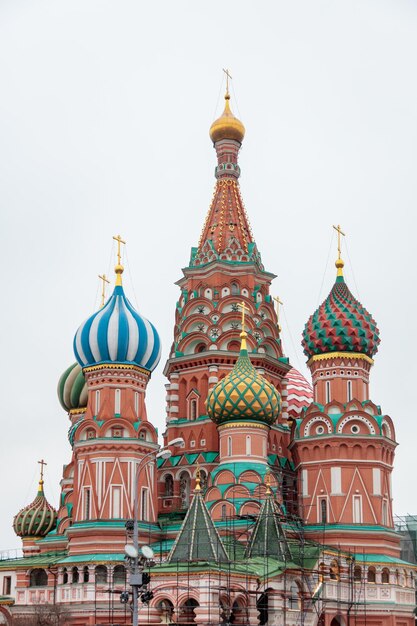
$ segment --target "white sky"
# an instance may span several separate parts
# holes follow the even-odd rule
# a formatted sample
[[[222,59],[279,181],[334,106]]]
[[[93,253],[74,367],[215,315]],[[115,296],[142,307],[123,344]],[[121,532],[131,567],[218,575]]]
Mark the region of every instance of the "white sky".
[[[416,312],[415,278],[417,117],[417,2],[409,0],[286,0],[225,2],[108,0],[1,0],[0,9],[0,244],[4,291],[0,309],[2,423],[0,441],[1,485],[0,550],[21,545],[11,529],[13,515],[35,497],[39,458],[47,459],[46,488],[47,498],[57,506],[62,465],[69,462],[72,453],[66,437],[69,421],[56,399],[56,385],[61,372],[74,361],[71,341],[80,322],[98,306],[98,273],[109,271],[113,235],[119,232],[128,240],[129,271],[125,272],[126,294],[157,327],[163,342],[163,358],[149,385],[148,417],[163,430],[164,416],[163,366],[171,343],[180,268],[188,263],[190,247],[196,245],[214,186],[215,155],[208,136],[209,126],[222,107],[222,67],[230,67],[233,78],[232,107],[246,125],[247,132],[240,158],[242,192],[265,267],[278,275],[272,290],[285,301],[284,344],[294,366],[305,367],[299,340],[304,323],[330,289],[334,279],[335,239],[326,270],[333,223],[340,223],[349,236],[346,275],[350,287],[372,313],[380,326],[382,341],[372,376],[371,398],[395,419],[399,444],[394,479],[396,513],[417,512],[417,498],[414,486],[417,427],[414,407]]]

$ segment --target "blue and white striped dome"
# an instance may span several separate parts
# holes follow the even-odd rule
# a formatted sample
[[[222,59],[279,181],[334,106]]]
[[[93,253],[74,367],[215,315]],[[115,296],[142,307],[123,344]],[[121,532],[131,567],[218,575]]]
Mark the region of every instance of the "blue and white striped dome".
[[[112,295],[102,308],[87,319],[79,328],[74,338],[74,351],[76,359],[82,367],[86,367],[105,362],[111,362],[135,364],[152,372],[160,361],[161,345],[159,336],[153,325],[145,318],[138,314],[126,297],[122,286],[117,284]]]

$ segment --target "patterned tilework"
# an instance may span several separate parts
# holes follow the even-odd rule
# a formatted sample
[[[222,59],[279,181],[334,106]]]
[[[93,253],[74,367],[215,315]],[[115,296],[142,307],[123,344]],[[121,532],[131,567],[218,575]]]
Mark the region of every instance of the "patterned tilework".
[[[329,295],[309,319],[304,328],[302,343],[305,355],[310,358],[314,355],[332,352],[351,352],[362,353],[372,358],[377,351],[380,342],[379,331],[372,316],[352,294],[344,281],[343,277],[338,277]]]
[[[265,422],[272,425],[280,412],[281,398],[275,387],[256,371],[251,362],[246,350],[241,350],[240,355],[232,371],[210,391],[207,400],[207,411],[212,420],[217,423],[222,423],[232,420],[248,419]]]
[[[287,411],[290,417],[296,419],[301,413],[303,408],[309,406],[313,400],[313,390],[311,385],[303,375],[299,371],[293,368],[286,374],[287,384],[287,391],[288,393],[287,398],[288,406]]]

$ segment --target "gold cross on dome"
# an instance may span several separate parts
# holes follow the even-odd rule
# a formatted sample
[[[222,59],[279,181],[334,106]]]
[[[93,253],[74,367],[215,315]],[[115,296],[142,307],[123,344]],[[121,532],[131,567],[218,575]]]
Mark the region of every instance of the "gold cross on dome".
[[[245,311],[249,312],[251,310],[247,306],[243,300],[242,302],[238,304],[238,307],[240,307],[242,311],[242,315],[241,322],[242,332],[245,332]]]
[[[44,466],[48,464],[42,459],[39,461],[38,462],[41,466],[40,476],[40,480],[43,481],[44,467]]]
[[[121,244],[126,244],[126,241],[123,240],[120,235],[116,235],[118,236],[113,236],[113,238],[116,242],[117,240],[118,248],[117,253],[118,261],[118,265],[121,265]]]
[[[337,232],[338,234],[338,259],[341,259],[341,236],[345,236],[345,233],[341,230],[341,226],[339,225],[335,226],[334,224],[333,227]]]
[[[229,71],[229,69],[224,69],[223,67],[223,72],[225,73],[226,77],[226,93],[228,96],[229,92],[229,79],[232,80],[232,77]]]
[[[283,301],[280,300],[279,296],[274,296],[273,299],[276,303],[276,307],[277,318],[279,321],[280,305],[282,306],[283,305]]]
[[[101,275],[98,275],[99,278],[102,282],[102,288],[101,299],[102,297],[101,306],[103,307],[105,302],[105,298],[106,284],[110,284],[110,282],[107,278],[105,274]]]

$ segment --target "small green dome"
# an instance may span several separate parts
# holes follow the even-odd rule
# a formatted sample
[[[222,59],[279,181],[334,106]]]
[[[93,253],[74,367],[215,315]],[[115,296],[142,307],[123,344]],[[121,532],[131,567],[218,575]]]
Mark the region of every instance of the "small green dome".
[[[61,406],[68,412],[74,409],[81,409],[86,407],[88,395],[87,387],[84,375],[81,367],[77,362],[68,367],[60,378],[58,384],[58,396]]]
[[[218,424],[230,421],[249,420],[273,424],[279,415],[281,404],[281,397],[276,388],[257,372],[251,362],[246,348],[245,333],[243,333],[241,351],[233,370],[223,379],[219,381],[209,393],[207,399],[207,412],[211,419]]]
[[[21,537],[43,537],[56,527],[57,517],[57,513],[53,507],[49,504],[45,497],[43,490],[43,480],[40,480],[37,495],[33,502],[24,508],[14,517],[13,524],[13,528],[16,534]]]

